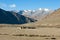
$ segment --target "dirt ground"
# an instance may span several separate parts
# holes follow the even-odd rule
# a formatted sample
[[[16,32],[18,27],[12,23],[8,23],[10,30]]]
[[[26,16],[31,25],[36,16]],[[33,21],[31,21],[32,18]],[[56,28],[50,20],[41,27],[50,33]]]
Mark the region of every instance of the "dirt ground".
[[[32,29],[22,29],[15,27],[0,27],[0,40],[59,40],[60,38],[60,28],[44,28]]]

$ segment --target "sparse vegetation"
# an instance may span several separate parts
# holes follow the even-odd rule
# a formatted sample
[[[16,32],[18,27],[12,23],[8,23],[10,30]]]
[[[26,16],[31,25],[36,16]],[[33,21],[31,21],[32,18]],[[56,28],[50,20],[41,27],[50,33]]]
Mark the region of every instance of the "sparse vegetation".
[[[10,35],[8,34],[3,33],[5,34],[1,33],[0,33],[0,35]]]
[[[56,38],[52,38],[50,39],[56,40]]]

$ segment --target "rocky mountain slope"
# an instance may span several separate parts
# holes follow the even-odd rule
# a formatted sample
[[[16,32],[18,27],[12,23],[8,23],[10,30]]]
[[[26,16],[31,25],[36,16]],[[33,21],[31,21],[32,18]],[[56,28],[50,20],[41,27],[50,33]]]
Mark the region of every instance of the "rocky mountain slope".
[[[26,24],[23,26],[57,26],[57,28],[60,24],[60,8],[56,10],[52,13],[48,15],[41,20],[34,23]]]
[[[2,9],[0,9],[0,24],[22,24],[30,22],[34,22],[35,20],[24,16],[14,12],[10,11],[6,11]]]

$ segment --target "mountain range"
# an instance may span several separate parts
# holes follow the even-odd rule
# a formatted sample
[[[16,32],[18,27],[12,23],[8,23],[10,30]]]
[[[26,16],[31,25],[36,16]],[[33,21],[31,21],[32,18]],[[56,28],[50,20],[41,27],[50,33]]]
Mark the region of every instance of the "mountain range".
[[[29,25],[33,24],[31,25],[35,24],[33,25],[37,24],[35,25],[43,25],[41,24],[46,25],[44,24],[48,25],[52,24],[50,25],[54,24],[55,25],[60,24],[60,17],[59,19],[60,15],[60,8],[56,10],[45,9],[47,8],[43,9],[40,8],[36,10],[20,10],[19,12],[13,11],[6,11],[2,9],[0,9],[0,24],[23,24],[28,23]],[[34,23],[32,24],[33,23],[29,24],[31,22],[32,22]],[[36,23],[36,21],[37,21],[37,22]]]

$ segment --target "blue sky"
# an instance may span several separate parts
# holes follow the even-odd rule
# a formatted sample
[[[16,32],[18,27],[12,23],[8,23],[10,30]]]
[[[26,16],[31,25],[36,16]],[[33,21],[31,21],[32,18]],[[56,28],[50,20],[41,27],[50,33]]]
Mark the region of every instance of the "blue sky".
[[[41,8],[46,8],[55,10],[56,9],[60,8],[60,0],[0,0],[0,8],[7,10],[31,10]]]

